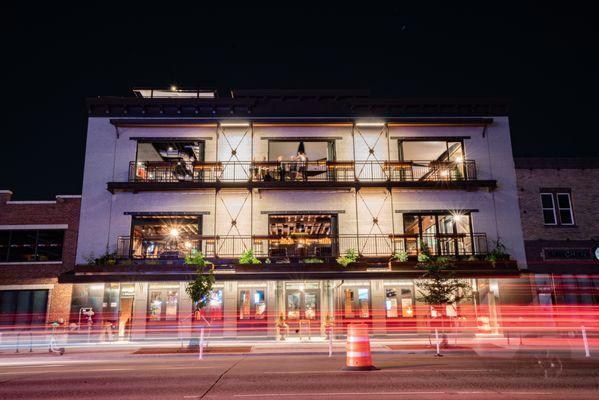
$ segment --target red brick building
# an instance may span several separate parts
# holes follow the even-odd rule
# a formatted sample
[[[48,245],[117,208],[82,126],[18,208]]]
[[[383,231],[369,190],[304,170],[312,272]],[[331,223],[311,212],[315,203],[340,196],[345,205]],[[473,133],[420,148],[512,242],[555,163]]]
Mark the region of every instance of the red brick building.
[[[599,192],[597,185],[599,178],[599,158],[515,158],[521,216],[528,269],[532,274],[532,281],[539,304],[599,304],[599,214],[596,209]]]
[[[2,190],[0,196],[0,327],[15,326],[25,327],[47,323],[61,319],[68,321],[72,289],[72,284],[58,284],[58,275],[74,268],[79,223],[80,205],[80,196],[58,195],[54,201],[11,201],[12,191]]]

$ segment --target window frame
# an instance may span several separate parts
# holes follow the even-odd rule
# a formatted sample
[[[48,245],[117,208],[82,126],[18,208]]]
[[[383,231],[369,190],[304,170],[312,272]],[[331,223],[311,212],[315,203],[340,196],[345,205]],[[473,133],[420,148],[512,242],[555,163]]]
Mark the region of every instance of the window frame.
[[[555,195],[551,192],[542,191],[541,193],[540,191],[541,214],[542,216],[543,224],[547,226],[554,226],[559,225],[557,216],[556,211],[556,207],[554,196]],[[545,211],[551,210],[553,216],[553,223],[548,223],[545,219]],[[543,196],[548,196],[551,200],[552,205],[551,208],[548,208],[544,207],[543,202]]]
[[[29,263],[50,263],[63,262],[64,258],[64,249],[65,245],[66,229],[37,229],[7,229],[2,231],[8,232],[8,240],[6,244],[6,255],[0,260],[0,264],[11,264],[18,263],[22,264]],[[33,247],[33,260],[23,261],[11,260],[11,247],[13,243],[13,237],[15,232],[20,232],[23,231],[30,231],[35,232],[35,243]],[[39,236],[41,231],[48,232],[46,231],[58,232],[62,232],[62,240],[60,244],[60,257],[55,260],[40,260],[39,257],[38,249],[40,242]]]
[[[539,193],[540,193],[541,209],[541,214],[544,226],[556,226],[571,227],[576,225],[574,214],[572,196],[571,190],[568,188],[540,188]],[[543,196],[545,195],[550,196],[552,203],[552,210],[555,223],[547,223],[545,220],[544,212],[550,209],[543,206]],[[567,196],[569,207],[565,208],[560,207],[559,201],[559,197],[564,195]],[[562,221],[561,212],[565,211],[569,212],[571,222],[566,222]]]
[[[556,209],[557,213],[559,216],[560,224],[566,226],[571,226],[575,225],[575,221],[574,217],[571,193],[565,192],[557,192],[556,194],[555,192],[556,202]],[[559,200],[559,196],[561,195],[566,195],[568,200],[568,208],[562,208],[560,205]],[[562,210],[566,210],[569,211],[570,218],[571,222],[569,223],[565,223],[562,221],[561,212]]]

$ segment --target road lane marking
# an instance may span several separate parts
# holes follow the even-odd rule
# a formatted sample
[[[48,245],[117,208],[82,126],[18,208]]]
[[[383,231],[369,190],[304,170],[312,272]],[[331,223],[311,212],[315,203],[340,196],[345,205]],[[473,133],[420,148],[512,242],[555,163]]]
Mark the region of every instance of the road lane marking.
[[[297,397],[310,396],[345,396],[352,395],[350,396],[373,395],[391,395],[395,396],[402,395],[423,395],[442,394],[446,394],[446,392],[438,391],[420,391],[416,392],[332,392],[310,393],[282,393],[260,394],[236,394],[232,396],[237,397],[276,397],[283,396],[288,397],[293,396]]]
[[[383,396],[395,396],[418,395],[444,395],[459,394],[472,395],[489,394],[512,395],[530,395],[539,396],[552,395],[552,392],[535,392],[483,391],[411,391],[409,392],[403,391],[401,392],[331,392],[309,393],[280,393],[258,394],[236,394],[232,397],[300,397],[323,396],[374,396],[378,395]]]
[[[383,369],[375,371],[366,371],[371,373],[373,372],[377,373],[400,372],[411,372],[409,373],[418,372],[495,372],[500,370],[494,369]],[[267,374],[310,374],[333,373],[346,373],[349,371],[337,370],[320,371],[308,370],[302,371],[266,371],[262,373]],[[352,371],[350,372],[354,373],[357,371]]]
[[[54,371],[55,370],[41,371],[38,370],[34,371],[25,371],[21,369],[12,371],[4,372],[0,372],[0,375],[8,375],[31,374],[65,373],[78,372],[76,373],[93,372],[101,372],[124,371],[137,371],[141,368],[129,367],[127,368],[104,368],[67,370],[63,369]],[[178,366],[174,367],[170,367],[166,370],[193,369],[214,369],[214,366]],[[142,370],[156,370],[165,371],[163,367],[159,366],[155,367],[143,366]]]

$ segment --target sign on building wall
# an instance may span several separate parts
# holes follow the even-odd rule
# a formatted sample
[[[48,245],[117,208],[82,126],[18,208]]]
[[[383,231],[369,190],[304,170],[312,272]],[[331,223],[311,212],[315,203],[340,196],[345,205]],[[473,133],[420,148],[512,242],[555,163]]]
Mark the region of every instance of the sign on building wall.
[[[547,260],[590,260],[593,258],[592,253],[590,248],[544,248],[543,251],[544,258]]]

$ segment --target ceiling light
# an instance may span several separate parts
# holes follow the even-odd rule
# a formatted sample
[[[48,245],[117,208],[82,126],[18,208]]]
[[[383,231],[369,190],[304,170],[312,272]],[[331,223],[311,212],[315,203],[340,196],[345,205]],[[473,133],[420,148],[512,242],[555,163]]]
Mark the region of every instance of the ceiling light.
[[[178,237],[180,233],[178,229],[176,228],[171,228],[169,232],[169,235],[173,237]]]
[[[386,123],[383,121],[359,121],[355,123],[356,126],[363,127],[380,127],[385,126]]]
[[[249,122],[237,121],[233,121],[229,122],[222,122],[219,124],[223,127],[247,127],[251,124]]]
[[[171,92],[172,90],[173,92],[178,90],[177,86],[175,85],[171,85],[170,88]]]

